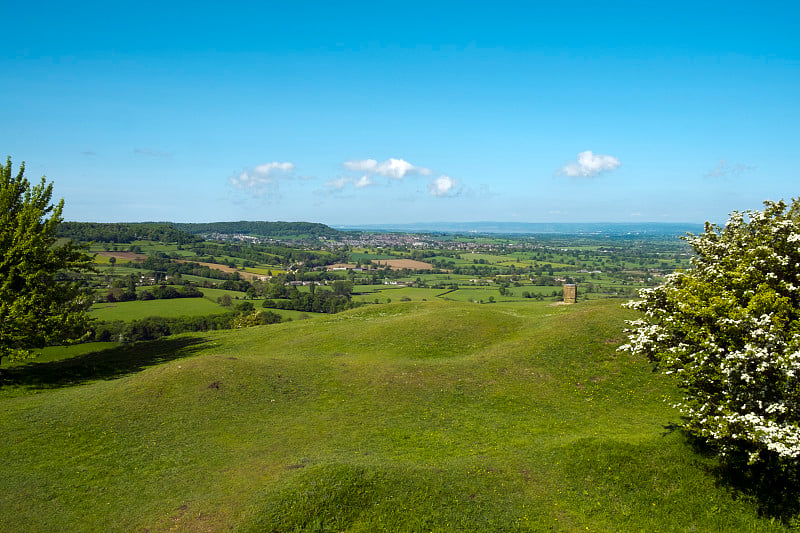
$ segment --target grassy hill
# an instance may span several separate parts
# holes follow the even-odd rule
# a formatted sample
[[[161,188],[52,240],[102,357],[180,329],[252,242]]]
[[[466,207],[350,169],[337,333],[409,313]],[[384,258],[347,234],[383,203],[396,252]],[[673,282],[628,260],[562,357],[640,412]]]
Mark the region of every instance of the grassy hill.
[[[323,318],[238,330],[188,335],[56,361],[4,369],[0,391],[0,431],[5,459],[0,465],[0,531],[399,531],[781,531],[785,526],[760,514],[757,502],[719,483],[713,460],[694,451],[669,424],[678,419],[668,402],[675,392],[670,381],[652,372],[648,363],[614,351],[622,340],[623,319],[630,316],[615,299],[564,306],[524,303],[476,304],[440,301],[369,306]]]

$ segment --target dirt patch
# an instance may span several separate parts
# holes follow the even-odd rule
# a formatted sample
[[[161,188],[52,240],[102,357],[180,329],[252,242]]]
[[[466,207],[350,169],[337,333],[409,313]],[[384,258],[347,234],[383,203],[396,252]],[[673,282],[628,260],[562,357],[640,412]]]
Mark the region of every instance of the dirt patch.
[[[346,269],[352,269],[356,268],[356,264],[344,263],[338,263],[334,264],[325,266],[327,270]]]
[[[264,280],[268,279],[268,276],[242,271],[227,265],[223,265],[214,263],[200,262],[188,260],[174,260],[178,263],[194,263],[229,274],[237,272],[241,278],[251,280]]]
[[[431,264],[419,261],[407,259],[393,259],[391,260],[373,260],[372,263],[382,266],[388,266],[394,270],[406,269],[417,270],[431,270],[434,268]]]

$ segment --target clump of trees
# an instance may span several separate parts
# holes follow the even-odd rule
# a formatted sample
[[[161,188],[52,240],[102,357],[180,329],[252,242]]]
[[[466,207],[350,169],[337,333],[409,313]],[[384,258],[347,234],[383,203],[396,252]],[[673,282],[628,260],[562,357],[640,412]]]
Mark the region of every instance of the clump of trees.
[[[237,317],[236,313],[230,312],[221,314],[202,316],[164,317],[149,317],[128,322],[120,321],[106,321],[94,323],[91,333],[94,341],[116,341],[133,342],[154,340],[164,336],[187,332],[195,332],[224,329],[231,329]]]
[[[293,286],[288,287],[273,285],[270,293],[271,297],[263,302],[263,307],[309,312],[336,313],[353,307],[354,303],[351,299],[353,285],[351,281],[338,280],[333,282],[331,290],[316,289],[314,284],[309,292],[300,292]]]
[[[196,298],[203,297],[203,293],[197,288],[191,285],[183,285],[175,287],[166,285],[157,285],[150,289],[139,291],[127,286],[123,287],[113,287],[103,296],[97,298],[97,301],[113,302],[118,302],[140,300],[170,299],[185,298]]]
[[[4,358],[15,359],[29,357],[32,349],[60,342],[78,341],[90,335],[86,311],[92,302],[92,296],[80,279],[80,273],[91,270],[92,259],[83,248],[70,241],[57,244],[57,228],[62,221],[63,199],[52,205],[53,184],[43,179],[33,186],[24,175],[25,165],[21,164],[15,176],[10,156],[5,165],[0,165],[0,362]]]
[[[682,414],[684,429],[715,446],[723,456],[765,466],[797,466],[800,452],[800,202],[796,199],[789,205],[783,202],[766,202],[764,211],[733,212],[724,228],[707,222],[704,233],[685,238],[695,251],[691,268],[668,275],[661,286],[640,290],[640,299],[628,305],[642,312],[642,318],[630,322],[629,342],[620,349],[647,356],[665,373],[675,375],[684,396],[677,406]]]

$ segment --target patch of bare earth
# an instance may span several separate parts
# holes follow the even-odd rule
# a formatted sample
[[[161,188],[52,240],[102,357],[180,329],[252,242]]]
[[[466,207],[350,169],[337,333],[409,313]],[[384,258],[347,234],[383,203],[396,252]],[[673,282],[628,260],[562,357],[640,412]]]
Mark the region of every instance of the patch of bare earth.
[[[213,263],[191,261],[189,260],[174,260],[179,263],[193,263],[226,273],[233,273],[238,272],[241,278],[246,279],[265,279],[266,276],[239,270],[230,266]]]
[[[335,264],[329,265],[325,268],[328,270],[347,269],[352,269],[356,268],[356,264],[346,263],[337,263]]]
[[[407,259],[393,259],[389,260],[373,260],[372,263],[382,266],[388,266],[392,269],[397,270],[403,269],[420,270],[431,270],[434,268],[431,264],[419,261]]]

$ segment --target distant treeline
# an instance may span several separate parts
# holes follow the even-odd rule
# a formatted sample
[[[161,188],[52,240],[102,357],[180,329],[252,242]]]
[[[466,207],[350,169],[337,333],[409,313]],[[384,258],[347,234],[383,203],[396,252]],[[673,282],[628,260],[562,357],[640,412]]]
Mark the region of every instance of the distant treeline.
[[[117,321],[107,321],[97,322],[94,327],[94,341],[117,341],[121,340],[129,342],[152,340],[168,335],[189,332],[195,332],[222,329],[232,329],[236,314],[232,312],[222,314],[192,317],[150,317],[129,322]]]
[[[215,233],[228,235],[239,234],[272,238],[295,239],[315,239],[319,237],[333,238],[341,236],[341,232],[323,224],[304,222],[290,222],[242,221],[237,222],[187,223],[174,223],[174,227],[191,234],[211,234]]]
[[[122,223],[68,222],[62,222],[58,227],[58,236],[82,242],[91,242],[128,243],[144,240],[185,244],[203,241],[203,239],[177,228],[173,224],[164,222]]]
[[[320,237],[333,238],[341,236],[341,232],[321,223],[295,222],[238,221],[240,222],[187,223],[157,222],[125,223],[64,222],[59,225],[58,232],[59,237],[70,238],[77,241],[88,242],[130,243],[134,241],[145,240],[164,242],[175,242],[181,244],[200,242],[204,239],[200,235],[216,234],[231,235],[238,234],[268,238],[282,239],[315,240]]]
[[[221,314],[202,316],[160,317],[156,316],[126,322],[122,321],[101,321],[94,324],[94,341],[112,341],[133,342],[154,340],[165,336],[189,332],[199,332],[278,323],[282,321],[282,317],[274,312],[262,310],[237,313],[232,311]]]
[[[137,292],[135,289],[118,287],[113,287],[103,296],[97,296],[96,302],[119,302],[139,300],[143,301],[161,299],[194,298],[200,298],[204,296],[202,292],[194,286],[186,285],[176,287],[162,285],[156,286],[151,289]]]

